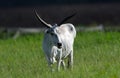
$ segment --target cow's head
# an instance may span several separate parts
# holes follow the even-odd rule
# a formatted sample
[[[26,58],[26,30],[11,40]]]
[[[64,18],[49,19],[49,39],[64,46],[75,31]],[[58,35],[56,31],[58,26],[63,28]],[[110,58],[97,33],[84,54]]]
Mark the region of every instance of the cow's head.
[[[63,21],[62,21],[58,24],[56,24],[52,25],[47,23],[40,17],[36,11],[35,12],[36,16],[41,23],[46,26],[47,26],[48,30],[47,28],[46,33],[49,37],[54,46],[57,46],[59,49],[62,48],[61,33],[63,35],[64,30],[61,28],[60,27],[61,23],[62,24],[69,19],[75,15],[76,13],[73,14],[63,19]]]

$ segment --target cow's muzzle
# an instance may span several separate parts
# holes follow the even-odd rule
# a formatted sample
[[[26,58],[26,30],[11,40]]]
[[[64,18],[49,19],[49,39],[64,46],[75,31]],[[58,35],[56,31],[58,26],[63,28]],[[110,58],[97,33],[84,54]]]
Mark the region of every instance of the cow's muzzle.
[[[62,48],[62,43],[57,43],[57,46],[59,49]]]

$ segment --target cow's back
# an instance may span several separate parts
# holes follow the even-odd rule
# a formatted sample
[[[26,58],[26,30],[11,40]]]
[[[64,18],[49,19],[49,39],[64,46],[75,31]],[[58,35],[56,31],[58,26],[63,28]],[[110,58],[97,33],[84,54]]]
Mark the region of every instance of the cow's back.
[[[69,23],[65,24],[63,24],[59,27],[63,27],[62,28],[66,30],[64,31],[68,31],[73,37],[74,39],[76,36],[76,30],[73,24]]]
[[[76,30],[73,24],[67,23],[69,24],[63,24],[60,26],[64,31],[63,35],[62,33],[63,37],[62,35],[63,39],[62,40],[63,46],[63,57],[65,57],[70,54],[71,50],[73,50],[73,47],[74,39],[76,36]]]

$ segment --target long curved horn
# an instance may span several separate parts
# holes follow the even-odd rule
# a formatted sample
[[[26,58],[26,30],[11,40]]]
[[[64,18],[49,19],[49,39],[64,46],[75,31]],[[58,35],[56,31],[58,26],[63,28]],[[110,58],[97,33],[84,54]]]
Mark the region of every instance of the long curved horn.
[[[35,14],[39,21],[43,24],[50,28],[51,27],[53,26],[47,23],[42,19],[41,18],[39,15],[36,11],[35,9]]]
[[[59,26],[69,19],[76,15],[76,13],[73,13],[73,14],[63,19],[58,25]]]

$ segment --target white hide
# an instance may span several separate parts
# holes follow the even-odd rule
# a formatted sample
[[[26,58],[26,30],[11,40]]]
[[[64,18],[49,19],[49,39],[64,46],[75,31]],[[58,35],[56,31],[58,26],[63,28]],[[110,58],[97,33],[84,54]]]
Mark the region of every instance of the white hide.
[[[53,63],[57,62],[58,67],[57,65],[58,72],[60,69],[61,64],[65,69],[65,67],[64,58],[68,57],[68,59],[70,67],[72,67],[73,63],[73,49],[74,39],[76,36],[76,32],[75,28],[72,24],[68,23],[67,24],[63,24],[59,26],[54,25],[53,27],[49,28],[45,31],[45,33],[43,41],[43,49],[45,53],[48,63],[49,66],[51,67]],[[62,45],[60,48],[58,47],[57,43],[61,43]]]

